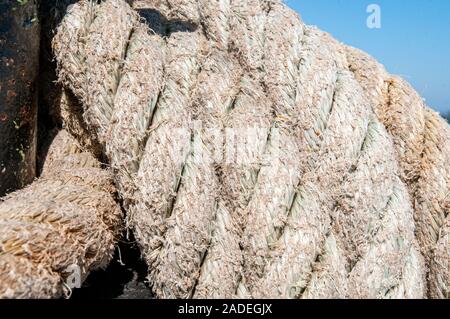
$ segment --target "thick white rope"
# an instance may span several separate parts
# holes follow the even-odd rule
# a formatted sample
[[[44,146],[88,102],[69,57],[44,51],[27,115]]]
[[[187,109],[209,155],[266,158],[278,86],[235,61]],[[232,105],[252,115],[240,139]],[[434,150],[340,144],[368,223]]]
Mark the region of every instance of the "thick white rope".
[[[115,170],[116,182],[128,212],[128,221],[135,233],[149,267],[149,281],[158,297],[395,297],[423,297],[424,289],[422,258],[415,242],[412,198],[416,195],[403,175],[408,161],[424,155],[411,147],[405,154],[401,150],[401,136],[395,123],[403,123],[405,115],[394,117],[383,98],[391,91],[373,63],[368,65],[377,77],[366,76],[355,54],[323,32],[303,25],[296,14],[278,1],[137,1],[135,7],[157,9],[167,20],[163,35],[146,30],[132,9],[122,1],[106,1],[92,7],[84,0],[74,6],[62,23],[54,43],[61,81],[81,102],[86,126],[94,130],[110,164]],[[431,143],[429,160],[445,155],[436,145],[448,145],[448,134],[436,135],[435,127],[446,126],[429,113],[427,122],[432,141],[437,135],[444,144]],[[254,127],[261,129],[250,146],[239,132]],[[241,151],[233,157],[246,163],[226,162],[230,143]],[[426,184],[446,193],[446,184],[433,177]],[[426,199],[434,192],[424,184],[422,198]],[[435,277],[443,273],[436,267]],[[424,175],[418,183],[428,181]]]
[[[448,297],[450,284],[450,277],[436,277],[437,272],[434,268],[443,269],[442,263],[450,263],[450,255],[448,251],[448,241],[444,250],[443,243],[448,236],[448,229],[444,227],[450,211],[450,169],[449,165],[450,155],[450,130],[448,124],[438,115],[426,107],[422,98],[402,79],[388,75],[382,66],[371,57],[355,48],[346,47],[350,68],[362,86],[378,117],[386,127],[393,139],[396,155],[400,165],[402,179],[408,188],[414,210],[417,240],[429,270],[428,281],[428,296],[436,298]]]

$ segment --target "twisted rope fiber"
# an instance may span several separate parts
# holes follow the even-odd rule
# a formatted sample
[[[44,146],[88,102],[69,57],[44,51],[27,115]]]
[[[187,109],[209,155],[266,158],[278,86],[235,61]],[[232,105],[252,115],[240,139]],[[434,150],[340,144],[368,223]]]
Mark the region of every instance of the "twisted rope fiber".
[[[397,158],[401,168],[401,177],[407,186],[413,203],[416,226],[416,236],[427,266],[428,297],[433,298],[449,298],[450,289],[450,279],[448,272],[450,261],[450,254],[448,240],[448,223],[450,207],[450,168],[448,162],[450,158],[449,126],[439,115],[427,108],[422,98],[403,80],[397,77],[390,76],[383,67],[371,57],[356,49],[347,47],[350,67],[361,84],[378,117],[384,124],[393,137]]]
[[[430,162],[447,155],[438,145],[448,145],[448,134],[440,133],[440,143],[402,153],[401,132],[392,128],[402,125],[405,115],[391,116],[392,106],[371,82],[379,77],[369,78],[355,71],[355,53],[319,30],[304,25],[295,13],[277,1],[135,1],[134,8],[158,10],[165,19],[162,34],[151,31],[124,1],[107,0],[98,5],[82,0],[71,8],[58,30],[54,43],[60,81],[80,102],[86,127],[91,130],[88,138],[100,145],[114,171],[117,186],[125,204],[129,226],[133,229],[149,268],[149,281],[156,296],[164,298],[235,297],[305,297],[420,298],[425,294],[422,240],[419,235],[420,253],[414,234],[414,214],[417,222],[417,197],[426,200],[434,191],[447,192],[446,184],[438,174],[431,176],[419,191],[411,191],[410,183],[404,177],[408,160],[426,155]],[[230,133],[257,127],[261,129],[254,144],[249,145]],[[433,286],[431,275],[442,284],[446,268],[437,257],[440,267],[430,271],[428,286]],[[430,111],[425,111],[430,119],[427,127],[430,132],[441,126],[448,132],[448,127]],[[234,155],[246,164],[225,161],[229,143],[246,155]],[[434,240],[435,252],[445,251],[448,246],[441,240]],[[68,111],[66,121],[75,116]],[[442,162],[447,174],[449,165]]]
[[[100,163],[95,160],[90,153],[83,152],[72,137],[66,131],[61,131],[56,136],[49,149],[44,166],[43,176],[26,188],[2,198],[0,202],[0,298],[56,298],[70,294],[70,288],[66,283],[68,276],[80,274],[82,282],[91,271],[106,267],[111,259],[122,227],[122,214],[113,197],[115,190],[108,172],[100,168]],[[79,267],[80,272],[72,273],[74,266]]]

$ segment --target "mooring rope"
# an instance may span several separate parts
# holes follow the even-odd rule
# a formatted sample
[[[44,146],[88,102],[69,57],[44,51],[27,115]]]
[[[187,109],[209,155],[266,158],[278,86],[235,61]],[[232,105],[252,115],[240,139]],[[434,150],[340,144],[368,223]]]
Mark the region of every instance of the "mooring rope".
[[[446,295],[445,271],[441,270],[446,250],[444,221],[448,213],[448,126],[422,104],[418,106],[421,115],[401,110],[413,93],[399,91],[401,81],[387,75],[381,67],[317,29],[304,25],[296,14],[279,1],[266,0],[178,1],[139,0],[133,4],[142,14],[145,9],[160,13],[148,25],[163,25],[162,32],[149,29],[132,8],[123,1],[108,0],[95,4],[82,0],[71,8],[59,28],[53,44],[57,60],[60,81],[80,102],[84,124],[91,132],[92,145],[98,143],[114,172],[116,184],[126,207],[128,224],[133,230],[149,268],[149,282],[157,297],[168,298],[230,297],[315,298],[319,297],[420,298],[426,294],[422,253],[428,260],[430,243],[433,255],[428,282],[431,297]],[[257,132],[249,145],[244,133],[256,128]],[[64,114],[65,122],[81,114],[68,111]],[[435,224],[432,241],[423,239],[429,230]]]
[[[347,53],[351,70],[364,89],[367,97],[380,120],[385,126],[392,137],[401,171],[401,178],[407,187],[413,204],[416,229],[416,237],[428,268],[428,296],[432,298],[448,298],[450,291],[450,277],[438,275],[448,273],[448,267],[450,260],[449,245],[444,243],[448,235],[447,221],[450,210],[450,168],[449,164],[450,156],[449,126],[439,115],[427,108],[424,101],[414,90],[411,86],[399,77],[390,76],[381,65],[365,53],[353,48],[347,47]]]
[[[57,298],[69,293],[71,288],[78,288],[91,271],[106,267],[111,259],[123,226],[123,216],[120,208],[113,198],[115,192],[109,172],[101,168],[99,163],[90,153],[82,152],[73,138],[65,131],[61,131],[55,137],[48,151],[42,176],[29,186],[24,189],[8,195],[0,200],[0,298]]]

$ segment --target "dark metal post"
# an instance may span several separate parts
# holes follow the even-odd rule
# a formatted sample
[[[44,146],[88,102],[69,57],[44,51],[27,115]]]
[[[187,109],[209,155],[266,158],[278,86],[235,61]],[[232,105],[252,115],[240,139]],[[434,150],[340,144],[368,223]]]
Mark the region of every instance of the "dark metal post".
[[[37,0],[0,0],[0,196],[26,185],[34,179],[36,172],[36,146],[37,114],[37,79],[39,71],[39,50],[40,32],[37,7]]]

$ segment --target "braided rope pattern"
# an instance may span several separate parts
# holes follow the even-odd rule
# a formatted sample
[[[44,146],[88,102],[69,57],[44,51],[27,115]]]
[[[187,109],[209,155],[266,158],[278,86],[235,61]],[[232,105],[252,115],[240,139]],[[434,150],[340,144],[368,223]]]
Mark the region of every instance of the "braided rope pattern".
[[[288,297],[292,298],[345,297],[418,298],[424,295],[424,269],[414,234],[413,204],[417,191],[411,189],[409,181],[414,179],[409,173],[427,153],[400,142],[410,136],[397,130],[406,119],[391,108],[393,88],[372,62],[367,69],[377,76],[371,77],[358,63],[364,60],[320,30],[305,26],[295,13],[279,2],[266,0],[175,1],[135,0],[134,8],[158,10],[165,20],[160,31],[148,31],[135,12],[123,1],[107,0],[96,6],[82,0],[70,10],[60,27],[54,43],[61,81],[81,102],[85,124],[95,131],[97,140],[115,171],[116,181],[128,213],[128,223],[134,231],[149,267],[149,280],[156,295],[165,298],[236,297]],[[419,182],[424,200],[436,189],[446,192],[445,183],[436,184],[436,176]],[[448,145],[448,135],[440,134],[440,142],[426,148],[429,160],[447,155],[437,145]],[[256,137],[250,145],[234,133],[259,127]],[[443,125],[429,111],[428,131]],[[238,151],[234,153],[224,146],[234,145]],[[409,152],[401,152],[404,144]],[[443,273],[436,269],[434,277]]]

